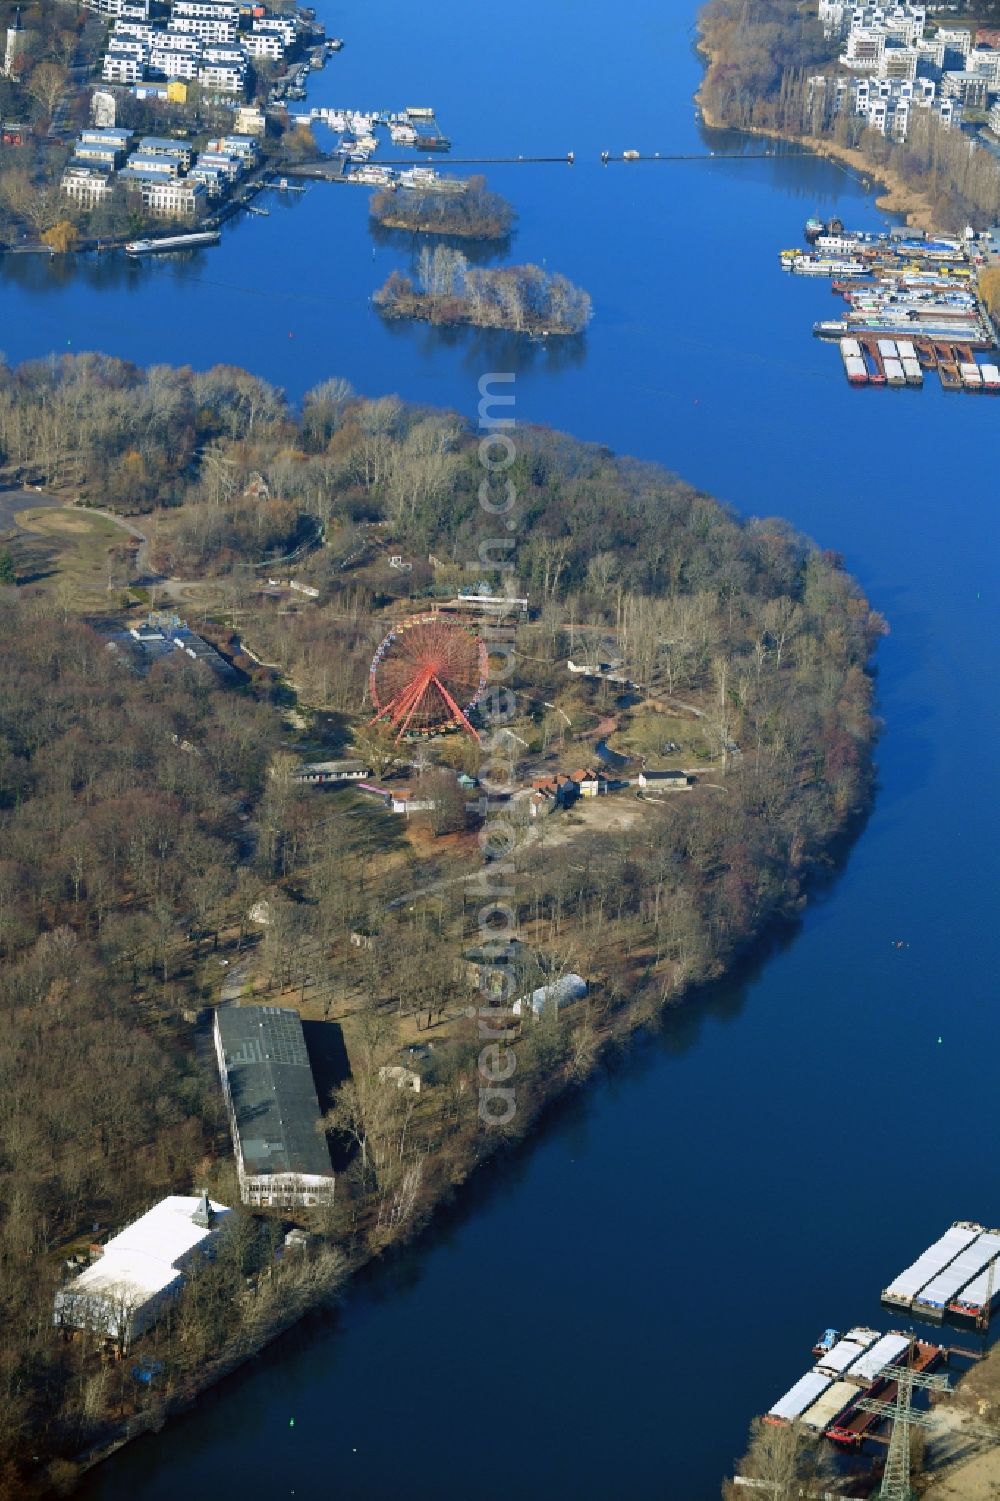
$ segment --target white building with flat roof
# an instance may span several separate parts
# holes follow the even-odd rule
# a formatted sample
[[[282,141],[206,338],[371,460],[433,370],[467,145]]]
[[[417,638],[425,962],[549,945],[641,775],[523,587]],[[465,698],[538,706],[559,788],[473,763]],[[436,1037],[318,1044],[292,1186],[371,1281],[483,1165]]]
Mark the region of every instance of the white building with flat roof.
[[[156,1322],[180,1293],[189,1272],[203,1259],[212,1257],[232,1211],[204,1195],[170,1195],[105,1244],[100,1258],[55,1294],[53,1322],[59,1328],[90,1332],[125,1349]]]
[[[102,78],[104,82],[123,84],[137,84],[145,78],[146,64],[141,58],[113,48],[105,56],[102,69]]]
[[[60,187],[62,193],[82,208],[88,209],[108,198],[113,190],[113,181],[110,174],[95,167],[73,164],[68,167],[61,180]]]

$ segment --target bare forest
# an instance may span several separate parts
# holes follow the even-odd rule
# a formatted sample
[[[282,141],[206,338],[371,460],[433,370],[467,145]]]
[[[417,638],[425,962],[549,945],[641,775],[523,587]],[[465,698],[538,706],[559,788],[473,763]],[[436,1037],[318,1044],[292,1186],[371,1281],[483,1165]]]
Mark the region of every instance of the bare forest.
[[[416,188],[401,188],[395,191],[383,190],[373,195],[370,205],[371,218],[379,225],[388,228],[453,236],[469,239],[503,240],[511,234],[516,217],[512,205],[501,196],[488,190],[485,178],[477,176],[470,179],[462,192],[427,191]]]
[[[30,583],[0,589],[6,691],[0,701],[0,1438],[0,1495],[18,1495],[40,1462],[61,1483],[80,1456],[122,1430],[153,1422],[339,1284],[350,1270],[407,1234],[506,1140],[526,1133],[549,1098],[585,1079],[605,1050],[732,964],[777,920],[792,920],[870,797],[875,727],[868,662],[882,625],[840,563],[777,520],[745,520],[665,472],[543,430],[522,429],[510,475],[521,500],[515,582],[532,607],[517,631],[511,688],[525,764],[580,764],[590,745],[579,730],[608,714],[606,686],[568,680],[565,663],[586,630],[612,635],[644,698],[634,715],[682,714],[712,771],[690,795],[647,804],[615,828],[554,816],[516,851],[517,982],[527,987],[572,970],[589,977],[589,996],[566,1012],[517,1029],[518,1116],[499,1131],[482,1125],[474,1082],[481,1042],[469,1009],[478,994],[463,956],[480,939],[481,813],[455,790],[454,771],[477,774],[482,748],[455,736],[404,753],[367,726],[366,667],[390,620],[468,582],[465,559],[481,557],[485,582],[507,590],[513,582],[484,554],[477,436],[454,414],[357,397],[343,380],[327,380],[293,410],[280,391],[241,370],[140,369],[96,355],[0,369],[0,462],[6,471],[129,515],[147,538],[144,567],[213,591],[202,624],[246,672],[234,687],[166,662],[139,677],[109,653],[101,624]],[[143,1387],[91,1342],[64,1343],[51,1327],[52,1298],[68,1257],[169,1193],[204,1185],[234,1204],[235,1182],[218,1080],[204,1047],[206,1012],[218,999],[223,960],[247,965],[252,994],[343,1034],[350,1069],[321,1099],[339,1172],[335,1207],[305,1214],[315,1250],[300,1266],[274,1262],[284,1222],[241,1214],[239,1234],[135,1352],[162,1364],[158,1380]],[[300,734],[330,753],[362,755],[381,777],[406,753],[409,776],[435,791],[433,815],[407,824],[349,790],[323,794],[294,781]],[[288,550],[318,597],[279,609],[260,586]],[[404,1046],[427,1054],[422,1094],[384,1084]],[[264,900],[270,913],[263,929],[249,915]],[[509,817],[527,833],[524,802]]]

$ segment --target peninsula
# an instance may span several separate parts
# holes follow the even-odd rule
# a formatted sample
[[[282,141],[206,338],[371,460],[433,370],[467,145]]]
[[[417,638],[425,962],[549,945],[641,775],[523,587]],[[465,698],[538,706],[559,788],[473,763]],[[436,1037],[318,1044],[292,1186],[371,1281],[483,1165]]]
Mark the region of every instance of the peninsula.
[[[510,470],[519,496],[502,561],[492,550],[497,521],[483,509],[482,436],[450,413],[358,397],[343,380],[325,380],[294,410],[275,387],[239,369],[149,369],[92,354],[0,370],[0,471],[4,484],[0,625],[4,653],[0,999],[0,1190],[18,1211],[0,1221],[0,1475],[21,1493],[61,1486],[123,1438],[153,1428],[388,1247],[414,1234],[459,1185],[633,1032],[729,969],[775,924],[793,921],[870,800],[875,732],[869,659],[883,626],[841,564],[777,519],[746,520],[666,472],[541,429],[518,430]],[[232,1086],[234,1037],[262,1005],[296,1069],[296,1121],[320,1115],[328,1137],[280,1138],[281,1160],[251,1175],[252,1140]],[[115,1282],[128,1245],[181,1216],[190,1257],[158,1264],[165,1304]]]

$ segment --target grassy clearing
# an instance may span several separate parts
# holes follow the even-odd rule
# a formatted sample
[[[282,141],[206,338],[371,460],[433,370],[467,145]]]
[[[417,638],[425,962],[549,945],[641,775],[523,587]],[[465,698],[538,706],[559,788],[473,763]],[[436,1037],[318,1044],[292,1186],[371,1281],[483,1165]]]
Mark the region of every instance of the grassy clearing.
[[[608,738],[609,747],[623,756],[644,756],[650,769],[670,769],[709,759],[713,749],[700,722],[693,718],[662,712],[643,704],[632,712],[619,731]],[[667,749],[672,743],[680,748],[676,751]]]
[[[17,514],[17,529],[11,545],[20,584],[57,596],[68,609],[81,612],[108,608],[109,580],[114,584],[110,595],[117,601],[121,595],[127,568],[120,563],[112,563],[109,570],[109,554],[128,543],[127,535],[116,524],[104,517],[80,510],[29,509]]]

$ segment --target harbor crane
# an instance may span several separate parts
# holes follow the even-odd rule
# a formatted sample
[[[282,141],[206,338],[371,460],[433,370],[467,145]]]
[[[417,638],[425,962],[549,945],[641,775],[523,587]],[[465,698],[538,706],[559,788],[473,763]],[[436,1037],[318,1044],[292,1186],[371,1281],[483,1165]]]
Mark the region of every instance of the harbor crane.
[[[913,1494],[910,1483],[910,1436],[912,1427],[926,1427],[930,1425],[930,1416],[912,1408],[913,1393],[916,1389],[943,1392],[951,1391],[947,1376],[916,1372],[909,1364],[889,1372],[898,1383],[895,1400],[887,1402],[864,1398],[858,1404],[859,1409],[888,1419],[892,1426],[886,1463],[878,1496],[880,1501],[912,1501]]]

